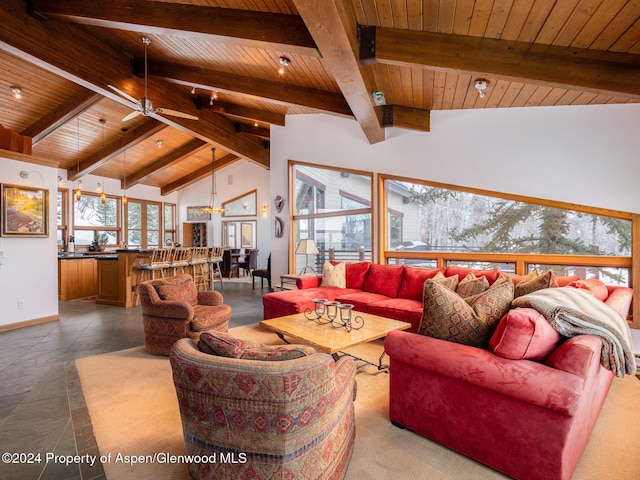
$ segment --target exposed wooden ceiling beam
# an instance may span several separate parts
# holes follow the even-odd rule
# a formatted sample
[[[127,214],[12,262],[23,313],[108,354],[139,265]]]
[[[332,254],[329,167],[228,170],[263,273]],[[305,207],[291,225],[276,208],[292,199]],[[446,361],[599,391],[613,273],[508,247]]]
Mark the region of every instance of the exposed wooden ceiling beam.
[[[126,176],[126,184],[124,177],[121,183],[121,188],[125,189],[142,182],[159,172],[169,167],[178,163],[208,146],[206,142],[196,138],[184,145],[171,151],[166,155],[146,166]]]
[[[266,128],[262,128],[257,126],[251,126],[246,124],[240,123],[236,123],[236,131],[240,132],[244,132],[253,135],[257,136],[266,140],[270,140],[270,130]]]
[[[242,119],[262,122],[281,126],[285,126],[285,115],[278,113],[244,106],[222,101],[217,99],[211,103],[210,97],[198,96],[195,100],[197,109],[208,109],[229,116]]]
[[[0,49],[131,108],[131,103],[111,90],[107,85],[113,85],[136,98],[142,98],[144,91],[143,81],[132,76],[129,57],[86,32],[83,27],[55,20],[39,21],[25,13],[25,3],[21,0],[4,0],[0,15]],[[237,155],[269,168],[269,151],[265,149],[262,141],[250,135],[235,133],[234,122],[213,112],[201,111],[200,120],[196,121],[172,117],[163,117],[157,114],[151,116],[156,119],[210,143],[223,150]],[[148,93],[149,99],[162,99],[162,107],[197,114],[192,98],[188,93],[167,82],[150,79]]]
[[[32,142],[34,145],[45,138],[67,122],[76,117],[94,105],[104,97],[90,90],[83,88],[46,114],[24,130],[21,134],[32,138]]]
[[[623,97],[640,100],[640,55],[601,51],[579,48],[526,43],[466,36],[367,26],[361,27],[369,38],[370,55],[361,55],[361,61],[403,66],[419,66],[429,69],[501,79]]]
[[[69,181],[74,181],[86,174],[90,173],[106,163],[111,159],[140,142],[154,135],[165,128],[166,125],[153,119],[148,120],[126,134],[123,139],[119,138],[111,142],[93,154],[79,161],[79,166],[75,167],[71,167],[67,169],[67,177]]]
[[[322,62],[325,67],[334,77],[352,112],[370,143],[376,143],[384,140],[385,136],[372,102],[370,93],[374,88],[362,72],[358,61],[357,24],[356,18],[351,2],[336,0],[327,0],[320,2],[316,0],[292,0],[316,43],[322,55]]]
[[[186,187],[211,175],[211,166],[207,165],[198,169],[179,179],[161,187],[161,195],[167,195],[173,192]],[[215,167],[216,171],[240,159],[231,153],[225,156],[215,160]]]
[[[160,77],[182,85],[211,90],[239,93],[263,100],[268,100],[290,106],[302,106],[341,115],[352,116],[349,106],[341,94],[326,91],[322,91],[276,82],[224,72],[209,70],[201,68],[162,62],[148,61],[148,72],[150,76]],[[137,58],[134,64],[134,73],[141,75],[144,70],[143,59]]]
[[[35,13],[47,17],[54,17],[81,24],[148,34],[169,35],[180,35],[201,38],[205,40],[273,50],[281,50],[311,56],[318,56],[318,52],[314,41],[299,16],[293,15],[236,9],[157,2],[149,2],[145,0],[111,0],[107,2],[101,2],[81,0],[67,0],[63,2],[54,0],[33,0],[33,9]]]
[[[428,132],[430,131],[430,111],[422,109],[407,107],[399,105],[385,105],[380,107],[381,124],[385,127],[392,127],[392,126]]]

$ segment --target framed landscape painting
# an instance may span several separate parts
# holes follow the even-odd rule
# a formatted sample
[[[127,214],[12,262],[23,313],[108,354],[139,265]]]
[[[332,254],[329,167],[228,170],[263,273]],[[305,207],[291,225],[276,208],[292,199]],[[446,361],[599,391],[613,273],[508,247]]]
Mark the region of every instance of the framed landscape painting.
[[[207,221],[211,220],[211,214],[203,211],[204,206],[195,206],[197,207],[187,206],[187,222],[200,222]]]
[[[1,184],[2,237],[48,237],[48,190],[7,184]]]

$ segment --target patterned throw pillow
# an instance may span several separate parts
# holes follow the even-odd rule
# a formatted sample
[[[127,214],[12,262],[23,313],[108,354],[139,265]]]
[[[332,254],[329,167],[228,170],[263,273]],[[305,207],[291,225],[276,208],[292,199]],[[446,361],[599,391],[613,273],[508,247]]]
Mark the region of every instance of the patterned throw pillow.
[[[437,282],[445,286],[450,289],[455,291],[457,287],[459,281],[459,277],[457,274],[452,276],[447,277],[443,272],[438,272],[432,279]]]
[[[538,274],[537,269],[536,269],[520,281],[515,287],[515,298],[546,288],[558,287],[558,284],[555,278],[554,272],[550,270],[542,274]]]
[[[514,296],[514,284],[510,279],[502,275],[486,291],[463,300],[456,292],[432,279],[425,280],[423,307],[423,313],[418,333],[432,337],[482,348],[486,348],[497,323],[509,309]]]
[[[289,360],[299,358],[317,353],[313,347],[302,345],[268,346],[260,343],[245,341],[224,333],[218,332],[206,332],[201,334],[198,344],[198,348],[201,352],[218,356],[241,359],[272,361],[278,361]]]
[[[346,266],[345,262],[341,262],[334,265],[329,262],[325,262],[323,266],[322,279],[321,285],[325,287],[346,288]]]
[[[154,281],[154,286],[161,300],[184,302],[195,306],[198,302],[197,293],[197,289],[191,275],[178,275],[180,276],[169,277],[165,279],[159,279]]]
[[[470,272],[459,282],[456,288],[456,293],[463,298],[470,297],[476,295],[485,291],[490,287],[489,282],[485,276],[476,277],[474,273]]]

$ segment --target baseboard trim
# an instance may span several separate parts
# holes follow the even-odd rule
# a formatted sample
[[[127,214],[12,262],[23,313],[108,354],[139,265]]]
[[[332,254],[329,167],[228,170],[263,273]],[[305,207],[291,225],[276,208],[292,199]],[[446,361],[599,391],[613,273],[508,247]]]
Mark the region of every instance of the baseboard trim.
[[[51,322],[60,320],[60,318],[58,314],[50,316],[43,317],[25,321],[0,326],[0,333],[27,327]]]

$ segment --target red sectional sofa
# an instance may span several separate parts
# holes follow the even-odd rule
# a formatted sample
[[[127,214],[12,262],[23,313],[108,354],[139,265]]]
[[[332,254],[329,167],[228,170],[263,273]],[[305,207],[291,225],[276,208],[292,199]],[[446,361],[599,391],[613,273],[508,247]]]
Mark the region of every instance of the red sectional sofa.
[[[559,335],[539,312],[530,308],[513,308],[501,319],[486,350],[417,334],[422,312],[422,294],[424,281],[441,271],[447,276],[458,274],[462,278],[471,270],[459,267],[440,269],[421,269],[413,267],[375,265],[367,262],[346,264],[346,288],[329,288],[320,286],[321,276],[306,276],[298,282],[298,290],[269,293],[263,297],[264,319],[301,312],[313,305],[312,298],[324,298],[354,304],[357,310],[410,322],[411,330],[391,332],[385,339],[384,348],[390,359],[390,387],[389,412],[391,421],[397,426],[409,429],[517,479],[528,480],[569,480],[585,447],[611,385],[613,374],[600,364],[601,340],[591,335],[580,335],[567,339]],[[631,304],[633,289],[608,286],[592,293],[626,318]],[[493,284],[500,272],[495,270],[474,271],[476,276],[483,275]],[[579,277],[557,278],[559,286],[567,285]]]
[[[423,308],[422,298],[425,279],[434,277],[439,271],[448,276],[458,275],[461,280],[468,273],[473,271],[477,275],[486,276],[490,284],[495,281],[500,273],[498,269],[482,270],[454,266],[445,268],[436,268],[428,269],[406,266],[390,266],[374,264],[370,262],[347,262],[346,267],[346,288],[323,287],[321,283],[322,275],[308,275],[297,280],[298,290],[288,290],[270,293],[263,296],[263,317],[267,319],[304,312],[305,308],[313,308],[313,298],[319,298],[353,304],[355,310],[407,322],[413,324],[408,332],[417,332],[420,324]],[[580,278],[572,275],[572,277],[556,277],[560,287]]]

